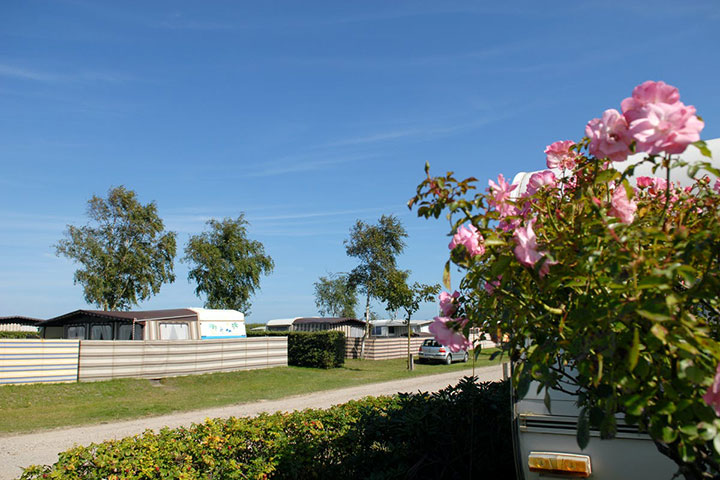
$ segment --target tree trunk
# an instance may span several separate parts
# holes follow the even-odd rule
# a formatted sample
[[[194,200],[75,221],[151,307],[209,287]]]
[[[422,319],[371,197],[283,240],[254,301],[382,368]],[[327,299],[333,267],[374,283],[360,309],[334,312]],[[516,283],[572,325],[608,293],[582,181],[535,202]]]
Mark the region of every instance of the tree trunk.
[[[411,348],[411,335],[410,316],[408,316],[407,323],[407,335],[408,339],[407,346],[407,351],[408,355],[407,360],[408,370],[413,370],[413,366]]]
[[[369,314],[369,309],[370,295],[368,294],[366,298],[365,320],[366,324],[365,327],[365,332],[361,340],[361,347],[360,358],[365,360],[365,343],[367,338],[369,338],[370,329]]]

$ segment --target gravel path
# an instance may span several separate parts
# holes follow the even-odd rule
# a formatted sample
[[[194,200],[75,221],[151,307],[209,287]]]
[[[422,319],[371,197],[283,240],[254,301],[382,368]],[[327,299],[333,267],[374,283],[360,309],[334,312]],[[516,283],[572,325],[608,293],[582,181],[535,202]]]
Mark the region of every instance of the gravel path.
[[[256,402],[202,410],[198,410],[142,419],[45,431],[39,433],[5,436],[0,437],[0,480],[9,480],[19,477],[23,468],[32,464],[51,464],[57,461],[57,454],[68,449],[77,444],[85,445],[111,439],[116,439],[141,433],[147,429],[158,430],[163,427],[176,427],[202,422],[207,418],[218,418],[234,416],[252,416],[264,412],[289,411],[310,408],[324,408],[350,400],[372,395],[394,394],[398,392],[437,391],[451,384],[456,384],[459,379],[472,374],[472,369],[455,372],[333,390],[289,397],[277,400]],[[476,369],[476,374],[480,381],[499,380],[502,376],[501,365]]]

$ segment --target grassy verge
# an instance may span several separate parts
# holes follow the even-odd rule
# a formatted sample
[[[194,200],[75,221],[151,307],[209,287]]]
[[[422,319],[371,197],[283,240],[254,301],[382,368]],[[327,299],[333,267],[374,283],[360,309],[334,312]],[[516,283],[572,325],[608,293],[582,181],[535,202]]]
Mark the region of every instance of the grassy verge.
[[[269,369],[168,378],[155,385],[148,380],[138,379],[127,379],[88,383],[0,386],[0,433],[18,433],[58,427],[106,422],[161,415],[169,413],[286,397],[299,394],[460,370],[472,368],[472,360],[466,364],[458,363],[449,366],[437,364],[418,364],[413,372],[406,371],[405,358],[379,361],[346,360],[345,367],[326,370],[296,367],[281,367]],[[495,350],[482,350],[475,367],[491,365],[489,355]]]

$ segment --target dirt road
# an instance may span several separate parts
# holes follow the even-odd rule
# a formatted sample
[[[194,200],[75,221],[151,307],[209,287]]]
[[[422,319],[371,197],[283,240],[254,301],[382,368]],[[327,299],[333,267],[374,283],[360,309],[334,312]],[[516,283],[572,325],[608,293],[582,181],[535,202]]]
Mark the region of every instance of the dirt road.
[[[167,415],[120,422],[52,430],[31,434],[4,436],[0,437],[0,480],[9,480],[19,477],[23,468],[33,464],[50,464],[57,461],[57,454],[70,448],[76,444],[85,445],[111,439],[116,439],[141,433],[147,429],[158,430],[163,427],[177,427],[202,422],[207,418],[218,418],[234,416],[252,416],[264,412],[287,411],[309,408],[324,408],[350,400],[372,395],[392,394],[399,392],[436,391],[456,382],[462,377],[473,374],[471,369],[444,374],[434,375],[313,393],[269,401],[264,401]],[[501,365],[476,369],[476,374],[480,381],[499,380],[502,376]]]

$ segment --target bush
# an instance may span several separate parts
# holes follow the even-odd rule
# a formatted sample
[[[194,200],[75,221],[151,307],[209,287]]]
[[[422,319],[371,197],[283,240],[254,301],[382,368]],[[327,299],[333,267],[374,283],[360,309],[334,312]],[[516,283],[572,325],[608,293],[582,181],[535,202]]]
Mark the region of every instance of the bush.
[[[58,480],[88,478],[115,480],[158,479],[214,479],[397,478],[515,478],[511,438],[511,415],[508,383],[477,383],[467,377],[459,385],[431,395],[426,393],[406,394],[390,397],[371,397],[322,410],[308,410],[290,413],[263,414],[254,418],[215,419],[186,428],[164,429],[157,433],[148,431],[141,435],[72,449],[60,454],[58,462],[51,466],[33,466],[26,469],[21,478],[27,480],[46,478]]]
[[[288,338],[288,365],[297,366],[321,368],[335,368],[344,365],[345,355],[345,336],[343,332],[337,331],[321,331],[317,332],[290,332]]]
[[[40,338],[39,332],[19,331],[0,331],[0,339],[29,339]]]
[[[246,330],[247,337],[261,337],[282,336],[288,336],[289,331],[254,331]]]

